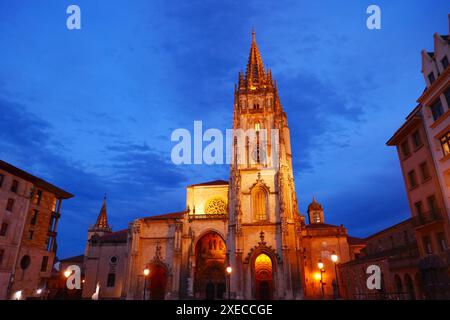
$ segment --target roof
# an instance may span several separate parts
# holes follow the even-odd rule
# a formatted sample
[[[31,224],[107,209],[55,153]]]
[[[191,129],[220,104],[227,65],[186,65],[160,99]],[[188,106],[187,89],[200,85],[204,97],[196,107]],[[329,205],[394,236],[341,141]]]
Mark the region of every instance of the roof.
[[[202,183],[194,184],[193,184],[187,187],[207,186],[213,186],[224,185],[228,185],[229,183],[228,181],[224,180],[214,180],[212,181]]]
[[[364,240],[367,241],[372,238],[386,232],[387,231],[391,229],[393,229],[403,224],[413,223],[412,222],[412,218],[408,218],[396,224],[390,226],[375,233],[365,238]]]
[[[66,199],[72,198],[73,196],[72,194],[48,182],[29,173],[10,164],[0,159],[0,169],[32,183],[38,187],[53,193],[61,198]]]
[[[158,220],[175,219],[179,219],[183,218],[185,211],[179,211],[181,212],[176,212],[163,214],[159,215],[151,216],[143,218],[143,220]]]
[[[84,255],[78,255],[76,256],[75,256],[59,260],[59,262],[65,263],[67,262],[82,263],[84,260]]]
[[[339,226],[323,223],[313,223],[311,224],[306,225],[307,230],[308,229],[316,229],[333,228],[338,228],[343,227],[343,225]]]
[[[102,243],[125,243],[127,242],[128,234],[128,229],[124,229],[115,232],[109,233],[107,233],[102,236],[97,238],[96,241]]]
[[[92,230],[95,231],[105,231],[110,232],[111,230],[111,228],[108,223],[106,205],[106,195],[103,201],[102,206],[95,225],[93,226]]]
[[[362,245],[366,244],[366,240],[365,239],[349,236],[348,237],[348,241],[349,245]]]
[[[404,137],[404,136],[417,127],[417,125],[421,123],[422,119],[420,115],[414,114],[411,118],[410,115],[402,125],[386,143],[386,145],[391,146],[397,145]],[[421,105],[419,105],[412,111],[417,111],[417,108]]]
[[[311,203],[309,204],[308,208],[308,212],[314,210],[323,210],[323,207],[316,201],[314,197],[313,198],[313,199]]]

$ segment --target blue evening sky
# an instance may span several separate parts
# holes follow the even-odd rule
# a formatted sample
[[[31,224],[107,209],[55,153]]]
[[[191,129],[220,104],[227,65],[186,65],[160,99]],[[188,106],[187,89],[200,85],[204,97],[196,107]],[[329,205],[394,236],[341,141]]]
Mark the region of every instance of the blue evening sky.
[[[125,228],[135,218],[185,209],[185,185],[216,179],[228,179],[228,166],[187,165],[175,166],[170,160],[172,130],[176,128],[193,129],[193,120],[202,120],[204,128],[230,129],[232,123],[233,89],[239,71],[245,69],[253,26],[264,63],[271,68],[278,83],[281,101],[287,113],[291,130],[297,194],[302,213],[314,195],[324,206],[326,223],[345,224],[351,235],[363,237],[407,218],[409,213],[403,181],[395,149],[384,145],[414,106],[424,87],[421,69],[420,49],[433,50],[433,32],[448,34],[449,1],[344,1],[284,1],[192,0],[188,1],[74,0],[0,1],[0,158],[43,178],[76,195],[64,203],[58,233],[58,257],[65,257],[83,252],[88,226],[96,221],[104,193],[108,193],[108,215],[114,230]],[[382,9],[382,30],[372,31],[366,28],[366,8],[374,2]],[[66,9],[72,3],[81,7],[82,29],[71,31],[66,28]]]

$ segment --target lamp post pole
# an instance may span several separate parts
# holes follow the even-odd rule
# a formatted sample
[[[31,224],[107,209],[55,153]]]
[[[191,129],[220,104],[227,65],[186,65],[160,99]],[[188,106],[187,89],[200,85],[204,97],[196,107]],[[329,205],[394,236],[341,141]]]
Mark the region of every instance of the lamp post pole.
[[[335,274],[336,290],[337,291],[336,296],[335,298],[339,298],[340,296],[339,283],[338,278],[337,265],[338,257],[336,253],[334,251],[333,254],[331,256],[331,260],[333,261],[335,270]]]
[[[65,281],[63,283],[63,300],[66,300],[67,288],[67,279],[71,276],[72,272],[70,270],[66,270],[64,273]]]
[[[323,273],[325,273],[324,266],[324,264],[319,259],[318,266],[318,267],[320,271],[320,279],[321,289],[322,297],[324,300],[325,295],[324,290]]]
[[[143,300],[146,300],[146,296],[147,282],[147,278],[150,273],[150,271],[147,267],[145,270],[144,268],[144,285],[143,296]]]
[[[231,276],[232,270],[231,266],[228,266],[226,269],[228,276],[228,300],[231,300]]]

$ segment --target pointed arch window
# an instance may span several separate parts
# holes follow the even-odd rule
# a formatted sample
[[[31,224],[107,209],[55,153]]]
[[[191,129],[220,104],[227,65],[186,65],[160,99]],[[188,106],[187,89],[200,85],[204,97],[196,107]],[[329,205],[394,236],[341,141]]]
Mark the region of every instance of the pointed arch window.
[[[261,187],[257,187],[253,190],[252,199],[252,204],[253,214],[254,218],[258,221],[266,221],[267,219],[267,193],[265,189]]]
[[[256,162],[259,163],[261,162],[260,155],[260,128],[261,130],[259,121],[255,123],[256,141],[256,151],[255,149],[256,155]]]

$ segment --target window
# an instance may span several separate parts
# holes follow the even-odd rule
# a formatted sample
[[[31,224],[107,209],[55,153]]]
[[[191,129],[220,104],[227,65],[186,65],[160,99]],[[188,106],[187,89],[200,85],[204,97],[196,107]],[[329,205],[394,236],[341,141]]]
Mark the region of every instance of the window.
[[[47,270],[48,265],[48,261],[49,257],[47,256],[43,256],[41,266],[41,272],[46,272]]]
[[[450,153],[450,131],[444,135],[444,136],[440,138],[440,142],[442,149],[444,157]]]
[[[17,180],[13,180],[11,186],[10,191],[16,193],[17,193],[19,182]]]
[[[39,205],[42,199],[42,190],[38,190],[37,192],[36,199],[36,204]]]
[[[434,195],[430,196],[427,199],[429,210],[434,213],[437,212],[438,209],[436,199]]]
[[[28,239],[31,240],[33,239],[34,231],[33,230],[29,230],[28,235]]]
[[[441,59],[441,63],[444,70],[449,66],[449,61],[447,56],[445,56]]]
[[[320,212],[316,211],[314,212],[313,213],[313,222],[316,223],[321,223],[321,217]]]
[[[421,146],[422,144],[421,137],[419,132],[418,130],[416,131],[412,134],[413,143],[415,148],[417,148]]]
[[[31,220],[30,223],[32,225],[36,225],[37,221],[38,214],[38,210],[34,209],[33,211],[33,215]]]
[[[438,101],[437,101],[430,107],[434,121],[435,121],[443,115],[443,110],[442,105],[440,100],[438,98]]]
[[[253,199],[252,203],[254,216],[256,220],[261,221],[263,221],[267,219],[266,214],[266,193],[264,189],[258,186],[253,192]]]
[[[6,236],[7,231],[8,227],[8,224],[6,223],[2,223],[0,230],[0,236]]]
[[[421,215],[423,212],[423,206],[421,201],[419,201],[415,203],[415,206],[417,215]]]
[[[219,198],[213,198],[209,200],[208,200],[205,206],[205,211],[204,209],[205,214],[227,214],[228,211],[226,202],[223,199]]]
[[[437,234],[437,238],[439,246],[441,251],[446,251],[447,249],[447,244],[444,231]]]
[[[448,108],[450,108],[450,88],[448,89],[444,92],[444,96],[446,100]]]
[[[433,253],[432,248],[431,242],[429,237],[428,236],[424,236],[423,239],[423,244],[424,250],[426,254],[431,254]]]
[[[30,256],[26,255],[24,256],[23,256],[20,262],[20,266],[22,270],[25,270],[30,266],[31,260]]]
[[[12,211],[13,209],[14,204],[14,200],[10,198],[9,200],[8,198],[6,209],[8,211]]]
[[[109,273],[107,277],[107,287],[114,287],[115,285],[115,274],[113,273]]]
[[[4,179],[4,175],[2,174],[0,174],[0,187],[2,187]]]
[[[404,241],[405,245],[409,244],[409,238],[408,233],[405,229],[404,233],[403,238],[404,236]]]
[[[404,141],[401,145],[401,151],[404,157],[406,157],[410,155],[410,153],[408,141]]]
[[[428,166],[426,162],[424,162],[420,164],[420,169],[422,180],[423,181],[425,181],[429,179],[430,178],[430,174]]]
[[[4,253],[4,249],[0,249],[0,267],[3,263]]]
[[[428,78],[430,85],[434,83],[435,79],[434,73],[432,72],[431,72],[428,74]]]
[[[413,170],[409,172],[408,175],[409,182],[410,188],[413,188],[417,186],[417,183],[416,174],[414,170]]]

